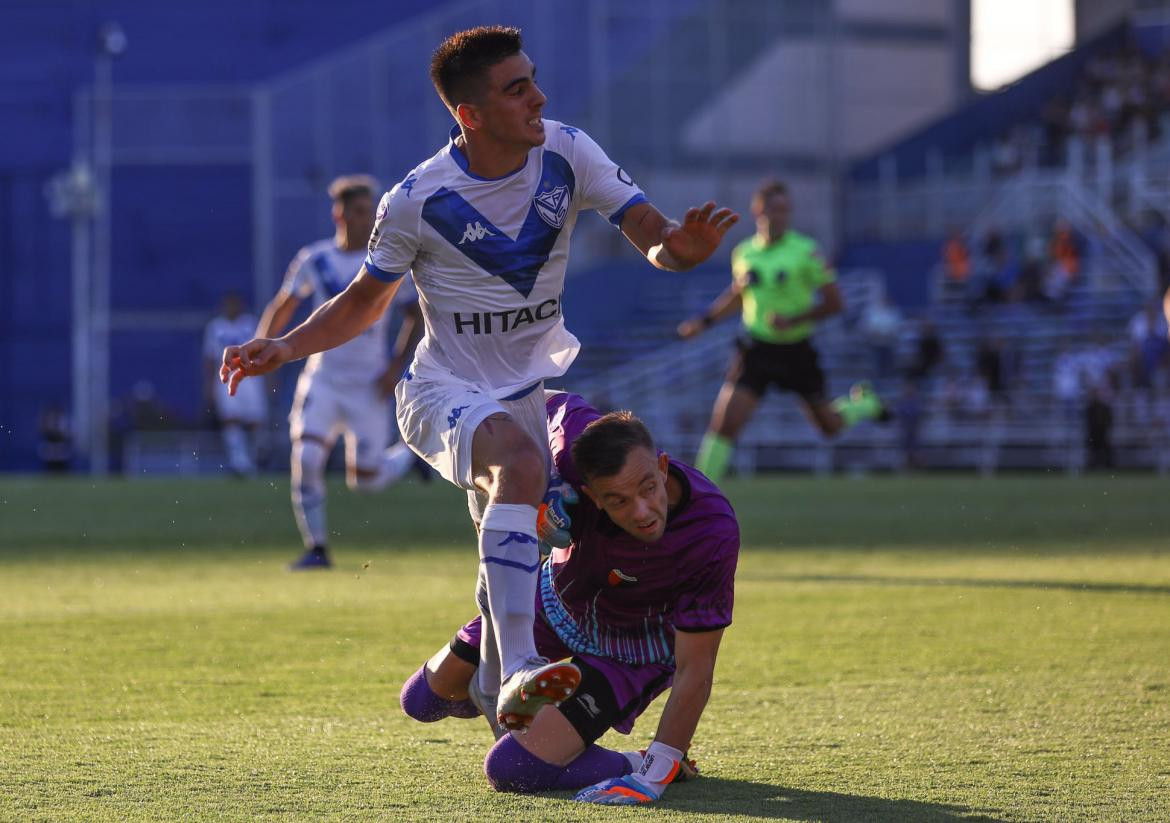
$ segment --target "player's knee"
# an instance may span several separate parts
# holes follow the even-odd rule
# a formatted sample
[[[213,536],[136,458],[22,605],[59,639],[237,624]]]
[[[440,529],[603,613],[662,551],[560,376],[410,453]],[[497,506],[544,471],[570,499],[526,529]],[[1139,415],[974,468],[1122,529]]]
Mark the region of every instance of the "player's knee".
[[[508,734],[499,740],[489,752],[484,761],[484,772],[491,786],[499,792],[532,793],[551,789],[562,769],[538,758],[526,750],[516,739],[514,735]]]
[[[548,467],[547,456],[528,440],[519,441],[502,462],[498,479],[496,499],[501,502],[536,503],[543,497],[546,490],[548,479]]]
[[[420,722],[435,722],[448,716],[442,701],[432,690],[426,680],[426,670],[424,665],[403,684],[400,694],[400,704],[404,713],[411,718]]]

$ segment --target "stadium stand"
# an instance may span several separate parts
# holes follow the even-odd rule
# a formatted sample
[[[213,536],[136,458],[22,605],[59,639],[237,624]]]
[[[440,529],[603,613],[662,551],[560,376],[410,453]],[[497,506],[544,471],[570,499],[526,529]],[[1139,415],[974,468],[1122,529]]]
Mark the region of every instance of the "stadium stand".
[[[221,293],[233,287],[255,297],[270,293],[296,248],[327,230],[323,185],[336,172],[368,169],[389,186],[444,139],[450,122],[425,80],[426,55],[442,31],[491,20],[522,24],[550,102],[548,115],[588,127],[669,211],[706,186],[741,206],[761,175],[807,167],[822,175],[838,159],[796,151],[696,150],[698,127],[736,101],[726,91],[776,55],[776,45],[826,37],[825,5],[806,0],[568,4],[562,7],[531,0],[383,4],[372,18],[369,3],[345,0],[328,16],[294,5],[276,26],[261,2],[216,2],[210,16],[159,6],[126,22],[131,48],[115,67],[113,224],[112,361],[136,365],[111,374],[110,396],[124,399],[145,374],[172,410],[173,430],[123,438],[135,466],[196,468],[217,465],[211,439],[187,432],[203,426],[197,369],[200,330]],[[1128,323],[1170,269],[1170,128],[1136,104],[1092,145],[1076,140],[1060,151],[1053,117],[1061,101],[1087,100],[1103,109],[1132,75],[1152,107],[1167,93],[1166,25],[1124,25],[1108,31],[995,95],[986,95],[854,164],[845,176],[841,225],[824,219],[834,195],[798,182],[796,199],[822,244],[835,249],[850,314],[826,327],[822,347],[836,394],[867,372],[860,318],[883,293],[910,319],[899,334],[895,369],[878,387],[888,398],[903,398],[901,375],[913,357],[917,320],[927,318],[939,329],[947,358],[933,382],[904,401],[918,425],[918,455],[905,457],[908,424],[882,431],[866,426],[829,445],[818,440],[787,400],[768,399],[750,428],[739,468],[846,468],[1060,466],[1077,471],[1084,462],[1081,413],[1052,426],[1053,370],[1064,341],[1105,334],[1121,359]],[[0,162],[0,266],[17,274],[0,282],[0,420],[13,432],[0,455],[4,468],[35,468],[37,417],[46,405],[68,407],[72,293],[67,278],[40,275],[69,269],[70,225],[52,218],[40,190],[85,139],[66,124],[89,118],[91,66],[76,44],[101,23],[97,12],[54,29],[63,1],[23,7],[0,43],[38,81],[33,88],[4,87],[0,105],[19,138]],[[694,344],[673,343],[673,327],[725,286],[726,267],[716,262],[683,278],[645,270],[612,229],[598,221],[579,230],[566,296],[566,316],[585,346],[570,376],[574,388],[643,411],[672,451],[692,455],[727,359],[731,326]],[[1043,248],[1057,218],[1067,221],[1082,253],[1082,269],[1055,308],[1020,289],[987,306],[983,243],[997,229],[1023,266]],[[979,342],[998,338],[1017,361],[1011,403],[989,402],[984,416],[948,414],[946,398],[968,379]],[[1134,413],[1125,379],[1115,393],[1118,463],[1166,469],[1164,412]],[[971,280],[961,289],[947,288],[939,250],[952,229],[971,252]],[[945,25],[885,28],[894,41],[950,43]],[[1010,174],[996,174],[993,149],[1008,135],[1028,135]],[[292,376],[285,376],[274,417],[282,421]],[[30,375],[17,370],[34,355],[45,367]],[[865,22],[839,32],[871,36],[875,26]],[[204,456],[197,463],[180,459],[189,447]]]

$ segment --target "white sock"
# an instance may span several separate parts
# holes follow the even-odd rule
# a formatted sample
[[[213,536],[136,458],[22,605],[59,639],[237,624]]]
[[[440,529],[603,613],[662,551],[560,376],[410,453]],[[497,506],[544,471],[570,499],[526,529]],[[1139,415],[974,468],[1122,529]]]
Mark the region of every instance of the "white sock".
[[[530,505],[490,503],[484,510],[479,539],[480,563],[485,577],[491,629],[498,650],[503,681],[537,657],[533,634],[534,608],[540,562],[536,526],[537,509]]]
[[[327,545],[324,474],[328,453],[323,444],[315,440],[296,440],[293,445],[291,459],[291,496],[296,522],[306,548]]]
[[[223,426],[221,434],[229,466],[233,471],[239,474],[253,474],[256,469],[255,464],[250,453],[246,434],[241,426],[235,423],[230,423]]]
[[[480,660],[476,673],[480,691],[493,698],[498,697],[502,679],[500,659],[493,626],[487,592],[487,577],[484,564],[481,563],[477,579],[476,598],[481,617]]]

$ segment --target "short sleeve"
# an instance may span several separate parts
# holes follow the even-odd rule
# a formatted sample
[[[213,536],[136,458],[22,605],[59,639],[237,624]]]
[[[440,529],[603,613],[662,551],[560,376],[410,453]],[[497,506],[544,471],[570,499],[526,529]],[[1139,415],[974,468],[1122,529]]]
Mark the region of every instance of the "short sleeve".
[[[808,277],[810,283],[815,289],[836,281],[836,274],[832,267],[828,264],[815,242],[810,241],[808,252]]]
[[[310,263],[313,255],[312,251],[308,246],[300,250],[294,258],[287,269],[280,290],[303,300],[311,296],[314,290],[314,285],[312,280]]]
[[[573,142],[574,173],[577,177],[581,208],[596,210],[618,228],[628,208],[646,201],[645,195],[625,170],[612,161],[595,141],[582,131],[565,126]]]
[[[689,585],[678,597],[672,622],[678,631],[712,631],[731,625],[734,600],[734,579],[737,563],[739,547],[738,528],[721,538],[711,537],[719,543],[711,550],[711,561],[697,574],[691,575]]]
[[[416,203],[409,196],[411,191],[400,184],[383,196],[377,208],[375,223],[369,242],[365,268],[374,277],[385,282],[393,282],[401,278],[411,269],[419,249],[419,211]]]
[[[736,246],[731,253],[731,262],[732,280],[738,285],[742,287],[750,284],[750,280],[749,267],[746,256],[741,246]]]

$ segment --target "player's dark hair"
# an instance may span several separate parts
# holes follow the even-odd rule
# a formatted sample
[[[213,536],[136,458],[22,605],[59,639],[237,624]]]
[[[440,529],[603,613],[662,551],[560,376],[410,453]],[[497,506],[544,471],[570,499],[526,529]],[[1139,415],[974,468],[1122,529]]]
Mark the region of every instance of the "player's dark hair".
[[[773,196],[778,195],[789,196],[789,191],[788,186],[782,181],[775,179],[769,179],[762,183],[756,190],[752,199],[753,204],[765,204]]]
[[[623,410],[609,413],[589,423],[571,446],[571,454],[575,465],[583,481],[588,483],[590,479],[613,476],[620,471],[630,451],[636,447],[643,447],[655,453],[655,447],[649,431],[643,422],[631,412]]]
[[[520,52],[522,47],[521,33],[518,28],[495,25],[477,27],[450,35],[434,51],[431,62],[430,76],[438,94],[452,112],[461,103],[474,102],[482,96],[486,86],[487,73],[493,65]]]
[[[359,197],[374,197],[378,188],[377,182],[370,175],[356,174],[338,177],[331,182],[327,190],[332,201],[346,207],[355,199]]]

